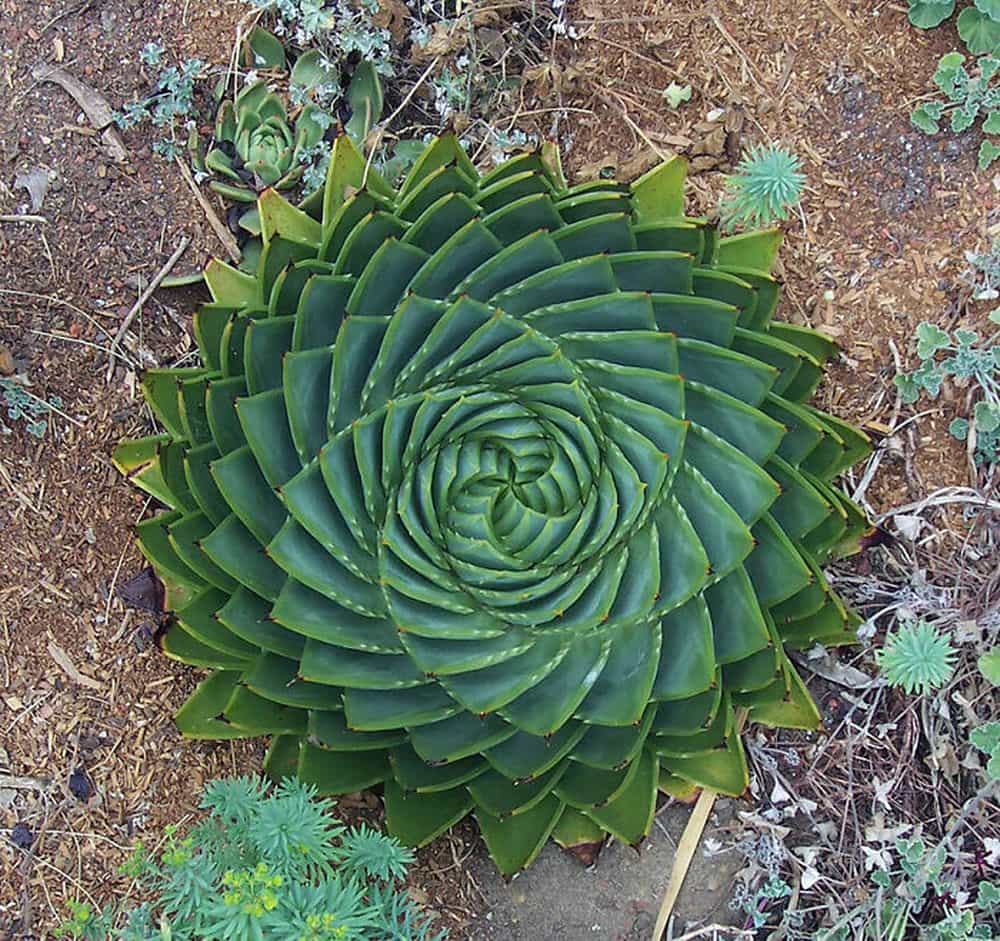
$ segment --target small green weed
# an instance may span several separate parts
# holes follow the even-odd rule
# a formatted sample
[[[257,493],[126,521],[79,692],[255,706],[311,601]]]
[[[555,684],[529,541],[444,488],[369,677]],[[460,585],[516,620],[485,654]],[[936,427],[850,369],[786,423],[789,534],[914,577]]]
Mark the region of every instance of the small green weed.
[[[11,377],[0,377],[0,387],[8,418],[12,422],[23,421],[27,432],[37,438],[43,438],[48,427],[48,417],[51,412],[58,412],[63,403],[58,396],[52,396],[47,399],[39,397],[28,391],[22,383]],[[12,429],[0,419],[0,433],[7,434],[12,433]]]
[[[332,72],[340,70],[351,56],[371,62],[382,75],[394,75],[392,40],[390,31],[375,24],[373,17],[379,10],[378,0],[364,0],[356,4],[343,0],[251,0],[252,5],[273,15],[273,32],[285,41],[301,49],[315,49],[322,58],[324,67]]]
[[[970,52],[975,55],[1000,53],[1000,2],[996,0],[975,0],[971,4],[963,6],[958,16],[956,24],[959,35]],[[958,5],[955,0],[909,0],[908,16],[911,23],[921,29],[936,27],[952,16]]]
[[[967,251],[964,256],[971,267],[965,274],[964,278],[972,286],[974,299],[990,301],[1000,298],[1000,238],[994,238],[986,251]],[[992,318],[996,322],[996,317]]]
[[[872,892],[869,900],[851,911],[833,927],[819,932],[816,941],[846,941],[850,939],[871,939],[875,941],[900,941],[908,937],[937,941],[973,941],[977,939],[993,939],[1000,894],[996,885],[985,880],[979,882],[974,895],[958,891],[945,842],[929,847],[920,837],[896,839],[893,851],[885,850],[881,854],[889,863],[871,873]],[[920,935],[912,934],[917,927]]]
[[[982,129],[985,134],[1000,134],[1000,84],[994,81],[1000,69],[1000,59],[991,55],[978,58],[975,76],[965,68],[966,57],[955,51],[942,56],[933,77],[934,83],[943,94],[942,98],[922,103],[911,114],[911,121],[919,129],[928,134],[936,134],[940,129],[940,121],[947,116],[952,131],[961,132],[971,127],[979,117],[983,118]],[[985,169],[1000,156],[1000,145],[986,137],[981,144],[978,157],[979,169]]]
[[[950,333],[929,322],[923,322],[917,328],[917,353],[921,360],[920,366],[912,372],[899,374],[893,379],[905,403],[915,403],[922,391],[936,399],[946,379],[952,379],[961,387],[971,386],[979,391],[971,419],[963,417],[955,418],[949,426],[950,433],[959,440],[966,440],[974,428],[976,437],[974,455],[977,463],[983,465],[996,463],[1000,454],[1000,330],[981,341],[980,335],[974,330],[959,328]],[[991,322],[1000,325],[1000,308],[988,315]]]
[[[205,62],[196,58],[189,58],[178,66],[169,66],[161,71],[149,96],[129,102],[115,117],[116,124],[124,130],[149,121],[156,127],[165,129],[167,136],[157,139],[153,144],[154,151],[170,161],[180,154],[184,145],[180,135],[183,129],[185,142],[193,124],[195,82],[206,73]],[[148,43],[139,54],[140,61],[154,68],[161,63],[165,47],[158,43]]]
[[[1000,775],[1000,722],[992,721],[971,729],[970,742],[988,755],[984,786],[971,798],[939,844],[929,845],[919,834],[897,837],[891,846],[871,851],[871,889],[866,900],[846,913],[835,925],[818,933],[816,941],[900,941],[911,937],[929,941],[971,941],[995,938],[1000,914],[1000,887],[984,878],[978,861],[974,881],[964,885],[959,879],[958,832],[965,818],[979,802],[991,794]],[[890,684],[902,686],[907,692],[926,692],[943,687],[951,677],[956,651],[934,627],[922,621],[905,625],[887,643],[877,660]],[[979,658],[980,673],[993,685],[1000,679],[1000,653],[994,648]]]
[[[975,747],[986,754],[988,760],[986,771],[988,777],[994,780],[1000,780],[1000,721],[989,721],[973,729],[970,735],[970,740]],[[1000,686],[1000,647],[994,646],[991,650],[979,657],[978,666],[981,673],[993,687]]]

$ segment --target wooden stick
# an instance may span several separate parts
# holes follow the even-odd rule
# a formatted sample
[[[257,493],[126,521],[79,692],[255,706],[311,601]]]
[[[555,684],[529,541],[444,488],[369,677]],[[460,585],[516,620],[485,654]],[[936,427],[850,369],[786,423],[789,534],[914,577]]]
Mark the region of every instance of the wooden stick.
[[[196,183],[188,167],[178,156],[174,158],[186,182],[203,210],[210,225],[222,244],[231,261],[236,265],[240,263],[242,256],[238,244],[229,229],[224,225],[211,205],[201,192]]]
[[[106,98],[100,93],[63,69],[39,62],[32,70],[32,78],[38,82],[50,82],[58,85],[70,94],[85,113],[92,126],[100,132],[107,152],[116,162],[125,163],[128,159],[128,151],[114,122],[114,112]]]
[[[659,911],[652,936],[652,941],[660,941],[698,845],[704,828],[718,793],[712,789],[704,788],[700,794],[678,845],[670,877]]]
[[[685,879],[710,813],[719,792],[705,787],[699,796],[677,848],[670,876],[661,904],[653,932],[651,941],[661,941],[670,916]],[[741,735],[749,710],[742,706],[737,713],[734,734]]]
[[[114,364],[117,348],[132,322],[136,316],[158,287],[163,279],[170,272],[190,243],[189,236],[184,236],[173,253],[160,269],[149,284],[141,293],[138,299],[126,316],[112,340],[109,350],[109,362],[106,377],[106,382],[110,382],[113,374]]]
[[[40,215],[26,214],[0,214],[0,223],[34,223],[47,224],[49,220],[45,217]]]

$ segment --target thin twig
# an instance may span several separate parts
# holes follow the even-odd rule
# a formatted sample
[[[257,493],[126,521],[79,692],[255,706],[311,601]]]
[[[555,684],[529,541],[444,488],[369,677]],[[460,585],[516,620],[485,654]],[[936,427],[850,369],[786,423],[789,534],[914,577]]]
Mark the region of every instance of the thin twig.
[[[410,102],[415,94],[430,74],[433,69],[440,61],[440,56],[434,58],[418,79],[398,106],[381,125],[385,128],[388,128],[392,122],[405,108]]]
[[[0,223],[33,223],[48,224],[49,220],[45,216],[30,214],[0,214]]]
[[[113,339],[109,351],[109,360],[106,381],[110,382],[114,369],[114,365],[117,348],[132,322],[136,316],[158,287],[163,278],[167,275],[179,259],[191,241],[188,236],[184,236],[173,253],[160,269],[139,297],[123,321]]]
[[[378,128],[376,132],[376,137],[369,150],[362,178],[362,190],[367,184],[368,175],[374,159],[375,154],[383,139],[387,130],[391,123],[411,101],[416,92],[427,78],[433,68],[441,60],[439,55],[428,66],[409,91],[400,104]]]
[[[760,76],[753,64],[740,46],[723,25],[718,16],[713,13],[709,17],[715,27],[726,42],[742,61],[747,71],[748,75],[761,93],[769,97],[771,97],[762,76]]]
[[[884,456],[886,449],[880,447],[875,450],[866,468],[860,481],[852,494],[852,499],[859,503],[863,500],[868,487],[872,481]],[[901,391],[897,388],[895,401],[892,414],[889,423],[889,429],[886,439],[890,438],[897,430],[902,403]],[[888,342],[893,358],[897,374],[902,373],[902,364],[899,352],[893,340],[889,338]]]
[[[951,504],[959,504],[972,505],[984,510],[1000,511],[1000,501],[990,500],[974,488],[953,486],[940,488],[921,500],[893,508],[878,516],[874,521],[877,525],[891,515],[908,514],[917,515],[927,508]]]
[[[233,264],[239,264],[242,258],[240,249],[233,235],[222,222],[211,205],[201,192],[196,183],[188,167],[179,157],[175,157],[175,161],[180,170],[182,175],[204,212],[209,223]]]
[[[120,164],[128,161],[128,151],[114,122],[114,112],[107,100],[101,93],[65,70],[46,63],[38,63],[31,71],[33,79],[38,82],[50,82],[58,85],[70,94],[86,115],[94,129],[100,132],[103,143],[110,157]]]
[[[616,106],[609,95],[605,95],[602,91],[597,91],[598,96],[607,103],[618,109],[623,119],[629,126],[662,161],[666,161],[670,155],[666,154],[661,148],[656,145],[635,121],[629,115],[624,105],[620,96],[615,93],[610,93],[618,100]]]
[[[753,939],[755,935],[751,931],[734,926],[727,926],[719,924],[712,924],[688,932],[675,938],[669,939],[669,941],[691,941],[696,938],[702,938],[711,935],[715,937],[720,933],[729,935],[730,934],[737,938]]]

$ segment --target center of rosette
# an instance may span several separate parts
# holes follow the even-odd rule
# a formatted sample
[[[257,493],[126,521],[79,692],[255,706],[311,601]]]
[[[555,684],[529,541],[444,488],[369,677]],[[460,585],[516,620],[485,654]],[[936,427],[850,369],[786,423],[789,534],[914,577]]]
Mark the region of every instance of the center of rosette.
[[[616,581],[628,557],[623,545],[649,510],[663,473],[663,458],[657,453],[649,481],[642,478],[650,468],[607,440],[606,416],[596,408],[585,381],[507,390],[486,389],[432,392],[414,419],[405,451],[409,457],[384,530],[380,565],[393,615],[404,630],[412,629],[441,636],[480,636],[506,630],[512,626],[572,630],[575,623],[592,627],[607,616]],[[596,606],[586,596],[595,579],[601,585]]]

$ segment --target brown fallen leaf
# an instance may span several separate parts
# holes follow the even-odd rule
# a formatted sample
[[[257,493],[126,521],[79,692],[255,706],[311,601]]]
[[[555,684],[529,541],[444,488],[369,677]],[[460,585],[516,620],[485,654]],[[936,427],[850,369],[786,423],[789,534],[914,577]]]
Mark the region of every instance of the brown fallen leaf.
[[[102,140],[108,153],[116,162],[123,163],[128,161],[128,152],[120,135],[114,124],[114,112],[106,98],[100,93],[63,69],[44,63],[39,63],[32,70],[32,77],[37,81],[57,84],[70,94],[84,112],[93,127],[101,132]]]
[[[372,22],[378,27],[388,29],[397,43],[403,42],[407,35],[406,24],[410,12],[401,0],[379,0],[378,9],[372,16]]]
[[[15,370],[15,365],[12,353],[7,346],[0,344],[0,375],[7,376],[12,375]]]
[[[451,26],[445,21],[440,21],[434,24],[432,34],[426,45],[413,45],[412,58],[416,61],[426,61],[433,58],[462,50],[467,45],[469,37],[468,24],[468,16],[463,16],[453,21]]]
[[[52,640],[50,640],[47,648],[50,655],[56,663],[70,679],[79,684],[95,690],[103,690],[103,685],[95,679],[80,672],[72,661],[67,652]]]

